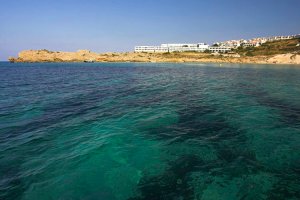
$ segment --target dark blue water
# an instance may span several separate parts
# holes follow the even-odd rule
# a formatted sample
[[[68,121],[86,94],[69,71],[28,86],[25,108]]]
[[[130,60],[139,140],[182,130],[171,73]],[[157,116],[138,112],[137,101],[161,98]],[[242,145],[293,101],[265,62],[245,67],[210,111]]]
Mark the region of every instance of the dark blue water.
[[[130,63],[116,64],[84,63],[70,64],[13,64],[2,62],[0,66],[0,200],[23,199],[37,200],[48,199],[153,200],[160,199],[169,200],[198,200],[223,199],[228,200],[241,199],[245,200],[260,199],[300,199],[300,67],[284,65],[233,65],[193,64],[136,64]]]

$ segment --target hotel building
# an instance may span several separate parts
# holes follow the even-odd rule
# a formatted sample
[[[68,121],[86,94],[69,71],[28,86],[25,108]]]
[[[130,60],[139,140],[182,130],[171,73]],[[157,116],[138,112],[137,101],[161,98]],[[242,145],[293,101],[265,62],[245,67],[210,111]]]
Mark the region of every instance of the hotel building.
[[[134,51],[137,52],[159,53],[172,52],[203,52],[208,50],[208,51],[216,53],[225,53],[231,51],[232,47],[224,46],[210,46],[204,43],[191,44],[189,43],[185,43],[181,44],[163,44],[159,46],[136,46]]]
[[[224,46],[220,46],[216,47],[214,46],[210,46],[209,48],[208,46],[208,50],[211,52],[216,53],[226,53],[232,50],[232,47]]]
[[[190,51],[203,52],[209,48],[209,45],[202,43],[192,44],[184,43],[182,44],[163,44],[159,46],[136,46],[135,48],[135,52],[186,52]]]

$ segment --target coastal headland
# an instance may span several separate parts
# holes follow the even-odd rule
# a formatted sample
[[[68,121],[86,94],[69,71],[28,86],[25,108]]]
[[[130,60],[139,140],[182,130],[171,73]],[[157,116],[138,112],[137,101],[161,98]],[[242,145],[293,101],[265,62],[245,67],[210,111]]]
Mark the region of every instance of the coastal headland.
[[[10,57],[9,62],[150,62],[154,63],[167,62],[182,63],[187,62],[206,63],[243,63],[266,64],[300,64],[300,47],[299,45],[300,39],[292,39],[290,40],[285,40],[266,43],[260,47],[244,48],[236,49],[228,53],[192,52],[172,52],[160,53],[134,52],[112,53],[97,53],[87,50],[79,50],[75,52],[50,51],[45,49],[41,50],[26,50],[19,53],[17,58]]]
[[[205,53],[187,52],[163,53],[136,53],[132,52],[124,53],[109,53],[99,54],[86,50],[80,50],[76,52],[56,52],[45,50],[27,50],[19,53],[18,58],[9,58],[10,62],[76,62],[150,62],[154,63],[167,62],[181,63],[188,62],[195,62],[222,63],[244,63],[267,64],[300,64],[300,54],[289,53],[287,54],[280,54],[272,56],[240,56],[237,54],[224,54],[214,55]]]

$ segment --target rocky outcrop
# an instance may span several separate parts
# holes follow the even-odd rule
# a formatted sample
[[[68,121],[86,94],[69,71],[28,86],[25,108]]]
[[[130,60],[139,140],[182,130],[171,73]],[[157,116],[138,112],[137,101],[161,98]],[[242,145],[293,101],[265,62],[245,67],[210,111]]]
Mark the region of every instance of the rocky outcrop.
[[[15,62],[82,62],[86,60],[92,61],[96,61],[99,57],[99,54],[92,52],[88,50],[80,50],[76,52],[57,52],[45,50],[26,50],[19,53],[18,58],[10,58],[10,61]]]
[[[136,53],[132,52],[126,53],[108,53],[100,54],[86,50],[80,50],[76,52],[60,52],[44,50],[27,50],[19,53],[18,58],[14,58],[10,57],[9,60],[11,62],[201,62],[224,63],[252,63],[263,64],[267,63],[286,64],[300,64],[300,55],[296,53],[292,53],[273,56],[240,56],[229,54],[222,54],[214,55],[207,53],[188,52],[160,53]]]
[[[278,55],[272,57],[267,60],[268,63],[279,64],[300,64],[300,54],[295,54],[290,53],[286,54],[282,54]]]

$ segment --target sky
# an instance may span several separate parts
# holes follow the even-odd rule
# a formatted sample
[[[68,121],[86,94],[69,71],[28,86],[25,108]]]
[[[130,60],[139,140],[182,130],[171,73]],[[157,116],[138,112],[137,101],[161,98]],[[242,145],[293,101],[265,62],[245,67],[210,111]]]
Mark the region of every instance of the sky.
[[[97,52],[116,52],[133,51],[134,45],[159,45],[163,43],[194,43],[203,42],[211,44],[215,42],[233,39],[249,39],[253,37],[300,34],[300,0],[0,0],[0,60],[6,60],[10,56],[16,56],[21,50],[36,49],[46,49],[56,51],[75,51],[79,49],[87,49]]]

